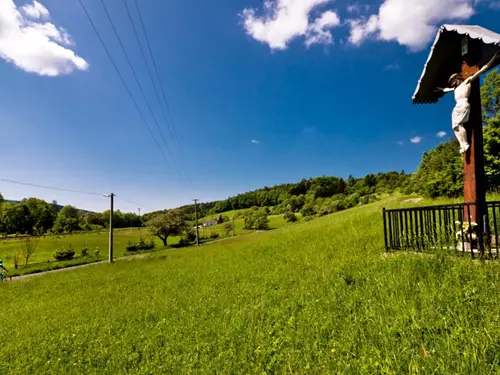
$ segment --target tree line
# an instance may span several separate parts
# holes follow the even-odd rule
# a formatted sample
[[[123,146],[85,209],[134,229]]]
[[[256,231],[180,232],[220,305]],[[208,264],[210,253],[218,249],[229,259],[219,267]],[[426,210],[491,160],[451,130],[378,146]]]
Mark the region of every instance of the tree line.
[[[81,231],[92,231],[101,230],[109,227],[109,210],[99,213],[84,211],[68,205],[63,207],[57,205],[57,202],[48,203],[38,198],[32,198],[24,199],[19,202],[6,202],[0,193],[0,233],[4,235],[10,235],[14,234],[25,235],[42,235],[50,233],[58,234],[63,233],[71,233]],[[131,213],[123,213],[118,210],[113,213],[114,228],[139,227],[143,225],[141,219],[137,214]]]

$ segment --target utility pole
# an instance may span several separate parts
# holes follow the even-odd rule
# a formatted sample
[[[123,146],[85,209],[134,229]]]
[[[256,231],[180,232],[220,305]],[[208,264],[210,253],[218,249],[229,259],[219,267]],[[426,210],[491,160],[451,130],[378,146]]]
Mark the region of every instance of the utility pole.
[[[111,193],[103,196],[111,198],[110,199],[110,210],[109,229],[109,263],[113,263],[113,223],[114,203],[114,198],[115,194]]]
[[[234,216],[233,214],[232,221],[232,236],[234,239],[235,233],[235,221]]]
[[[138,214],[139,218],[141,215],[140,210],[141,212],[141,208],[138,208]]]
[[[196,236],[196,241],[198,247],[199,245],[199,235],[198,224],[197,207],[197,203],[198,199],[193,199],[195,203],[195,218]]]

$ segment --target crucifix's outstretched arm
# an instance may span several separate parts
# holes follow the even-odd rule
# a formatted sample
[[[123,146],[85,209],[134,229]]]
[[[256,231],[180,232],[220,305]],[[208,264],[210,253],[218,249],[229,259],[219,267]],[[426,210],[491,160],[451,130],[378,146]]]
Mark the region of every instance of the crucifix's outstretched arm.
[[[436,92],[442,92],[446,93],[451,92],[455,90],[454,88],[441,88],[439,87],[434,90]]]
[[[498,52],[497,52],[488,63],[483,66],[483,67],[470,77],[466,79],[464,83],[469,83],[476,79],[481,75],[490,69],[493,65],[495,61],[500,55],[500,53]]]

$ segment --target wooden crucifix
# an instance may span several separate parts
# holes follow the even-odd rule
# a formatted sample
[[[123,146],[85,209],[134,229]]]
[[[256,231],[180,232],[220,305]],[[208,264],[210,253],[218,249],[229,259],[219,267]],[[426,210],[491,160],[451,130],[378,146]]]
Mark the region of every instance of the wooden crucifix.
[[[464,172],[464,203],[477,203],[470,207],[470,214],[472,222],[480,223],[483,215],[487,214],[486,199],[486,189],[487,191],[484,162],[483,127],[481,98],[480,89],[480,80],[477,78],[471,82],[471,87],[469,97],[470,110],[469,119],[464,126],[467,132],[467,139],[470,146],[469,150],[463,154]],[[494,60],[491,60],[490,66],[480,66],[481,61],[485,59],[482,55],[481,41],[465,36],[462,40],[462,51],[463,57],[461,71],[461,76],[466,79],[475,75],[494,66]],[[467,211],[465,215],[469,214]]]
[[[483,223],[483,215],[487,215],[486,196],[486,183],[484,167],[483,128],[479,75],[494,67],[499,62],[496,55],[500,50],[500,35],[479,26],[455,25],[443,25],[439,31],[413,98],[413,103],[436,103],[446,92],[455,91],[455,97],[457,104],[453,111],[452,120],[453,128],[461,146],[460,150],[463,154],[464,172],[464,202],[473,204],[464,210],[464,220],[478,223],[482,231]],[[439,87],[450,87],[452,88],[439,89]]]

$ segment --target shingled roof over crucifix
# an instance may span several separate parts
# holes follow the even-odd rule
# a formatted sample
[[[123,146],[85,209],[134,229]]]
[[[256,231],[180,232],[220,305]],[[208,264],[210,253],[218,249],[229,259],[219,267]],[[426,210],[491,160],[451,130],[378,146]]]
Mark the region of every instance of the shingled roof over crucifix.
[[[420,79],[413,97],[413,104],[436,103],[443,95],[443,93],[433,91],[438,87],[447,87],[449,77],[454,73],[461,72],[462,50],[462,40],[466,36],[481,43],[480,48],[481,61],[478,61],[479,64],[483,63],[495,53],[500,50],[500,34],[491,31],[480,26],[460,25],[443,25],[439,30]]]

